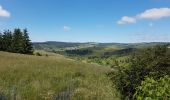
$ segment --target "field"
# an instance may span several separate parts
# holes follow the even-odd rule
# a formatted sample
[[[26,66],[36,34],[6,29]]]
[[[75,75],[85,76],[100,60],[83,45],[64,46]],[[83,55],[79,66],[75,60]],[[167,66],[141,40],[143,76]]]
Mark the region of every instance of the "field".
[[[116,71],[110,68],[120,67],[128,69],[130,65],[129,61],[132,54],[141,48],[152,46],[156,45],[158,43],[142,44],[109,44],[97,44],[93,43],[92,45],[84,44],[64,43],[59,46],[55,46],[61,43],[54,44],[56,43],[51,44],[51,47],[48,47],[49,45],[44,46],[43,42],[42,44],[37,44],[42,47],[39,50],[34,47],[35,51],[34,50],[34,55],[27,55],[11,53],[4,52],[0,52],[0,100],[120,100],[120,91],[115,89],[115,83],[122,84],[122,82],[129,83],[122,81],[118,83],[122,78],[116,80],[113,80],[113,76],[109,76],[114,72],[114,76]],[[148,58],[146,57],[140,57],[143,58]],[[154,50],[159,50],[158,48]],[[123,73],[119,75],[124,75]],[[127,93],[132,93],[128,91]]]
[[[29,100],[50,100],[55,99],[53,100],[63,99],[67,100],[69,98],[72,100],[118,100],[115,90],[112,85],[112,83],[105,74],[110,71],[110,68],[102,66],[89,64],[76,61],[66,58],[63,56],[56,55],[42,56],[37,56],[17,54],[12,53],[0,52],[0,99],[4,98],[5,99]]]

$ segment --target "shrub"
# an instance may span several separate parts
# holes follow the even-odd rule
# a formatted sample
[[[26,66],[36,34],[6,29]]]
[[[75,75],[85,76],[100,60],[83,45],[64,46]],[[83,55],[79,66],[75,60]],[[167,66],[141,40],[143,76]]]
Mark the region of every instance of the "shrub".
[[[0,92],[0,100],[8,100],[7,96],[3,93]]]
[[[35,55],[38,56],[42,56],[42,54],[38,52],[36,52]]]
[[[158,80],[153,79],[155,78],[150,77],[146,77],[144,81],[142,81],[141,86],[138,86],[136,92],[134,96],[135,99],[140,100],[149,100],[147,99],[152,100],[168,100],[169,97],[170,99],[170,77],[166,75],[162,77]]]
[[[46,57],[48,57],[48,54],[45,54]]]
[[[133,54],[130,59],[130,63],[128,67],[123,67],[119,65],[119,66],[116,71],[114,71],[108,75],[112,76],[111,77],[117,88],[117,90],[119,90],[122,95],[122,99],[133,99],[133,95],[135,94],[136,90],[137,87],[141,85],[142,81],[144,80],[146,76],[152,77],[157,80],[158,79],[164,75],[170,75],[170,51],[168,47],[164,45],[160,45],[158,46],[157,46],[140,50]]]

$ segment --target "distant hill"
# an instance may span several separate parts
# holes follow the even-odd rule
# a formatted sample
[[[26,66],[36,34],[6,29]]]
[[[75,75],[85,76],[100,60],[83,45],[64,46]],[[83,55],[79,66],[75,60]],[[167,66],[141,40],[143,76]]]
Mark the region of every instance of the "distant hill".
[[[107,48],[121,49],[132,48],[141,48],[146,47],[153,46],[157,45],[170,44],[169,42],[157,42],[141,43],[104,43],[88,42],[84,43],[72,42],[58,42],[52,41],[48,41],[46,42],[35,42],[33,43],[34,47],[34,49],[39,50],[54,51],[70,50],[79,49],[92,47]]]
[[[50,51],[54,50],[58,50],[73,49],[82,48],[86,47],[90,47],[96,45],[96,43],[89,43],[91,42],[87,43],[78,43],[74,42],[76,43],[70,42],[58,42],[52,41],[49,41],[45,42],[34,42],[33,44],[35,49],[42,50],[46,50]]]

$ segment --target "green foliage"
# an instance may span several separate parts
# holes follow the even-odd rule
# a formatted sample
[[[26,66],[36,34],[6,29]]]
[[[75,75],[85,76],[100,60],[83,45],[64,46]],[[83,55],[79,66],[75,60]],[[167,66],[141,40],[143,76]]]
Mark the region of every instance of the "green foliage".
[[[12,35],[11,31],[7,30],[9,31],[4,31],[3,35],[2,36],[2,49],[6,51],[11,51],[12,50],[11,46],[12,42]]]
[[[122,99],[132,99],[134,94],[135,94],[136,90],[137,87],[140,86],[145,77],[148,76],[155,78],[153,79],[158,79],[164,75],[170,75],[170,51],[168,47],[164,45],[160,45],[162,46],[157,46],[145,49],[140,50],[132,55],[130,59],[130,62],[129,67],[125,67],[119,66],[116,70],[109,74],[111,77],[111,78],[116,85],[117,89],[121,92],[122,96]]]
[[[0,50],[3,50],[3,40],[2,33],[0,33]]]
[[[125,63],[129,62],[129,56],[128,58],[129,54],[130,54],[135,50],[133,49],[128,48],[126,49],[111,48],[99,47],[88,47],[90,48],[77,49],[69,50],[57,51],[54,53],[58,53],[64,55],[65,55],[73,59],[74,59],[90,63],[96,63],[101,65],[112,66],[114,65],[115,61],[117,61],[121,64],[126,66],[127,64]]]
[[[23,32],[23,50],[24,48],[23,53],[26,54],[32,54],[33,53],[33,49],[31,41],[29,38],[28,32],[27,29],[24,29]]]
[[[35,55],[38,56],[42,56],[42,54],[38,52],[36,52]]]
[[[48,57],[48,54],[45,54],[46,57]]]
[[[134,93],[134,98],[138,100],[169,100],[170,96],[170,77],[167,75],[166,75],[162,77],[158,80],[153,79],[155,78],[150,77],[146,77],[144,81],[142,81],[141,86],[138,86],[135,95]]]
[[[69,55],[76,55],[80,56],[87,55],[92,53],[92,50],[86,49],[77,49],[73,50],[66,50],[65,52]]]
[[[12,45],[12,51],[16,53],[23,53],[24,49],[23,51],[24,47],[23,49],[23,35],[20,29],[15,29],[13,35],[12,43],[13,42],[11,45]]]
[[[32,44],[29,39],[29,37],[26,29],[23,30],[23,32],[19,29],[14,29],[14,32],[12,32],[8,30],[3,32],[3,34],[0,34],[0,49],[1,51],[5,51],[17,53],[30,54],[32,54],[33,51]]]

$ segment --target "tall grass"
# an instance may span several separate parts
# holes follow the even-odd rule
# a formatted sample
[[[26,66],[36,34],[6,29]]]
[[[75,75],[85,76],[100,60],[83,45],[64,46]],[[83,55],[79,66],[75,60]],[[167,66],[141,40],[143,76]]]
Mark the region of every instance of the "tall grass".
[[[66,99],[68,98],[72,100],[117,100],[114,88],[112,88],[112,82],[107,78],[106,74],[110,69],[106,67],[96,66],[98,65],[92,65],[75,61],[68,59],[65,58],[61,56],[48,56],[50,57],[40,56],[42,57],[34,56],[17,54],[2,52],[0,52],[0,97],[2,98],[3,97],[7,99],[28,100],[41,100]]]

